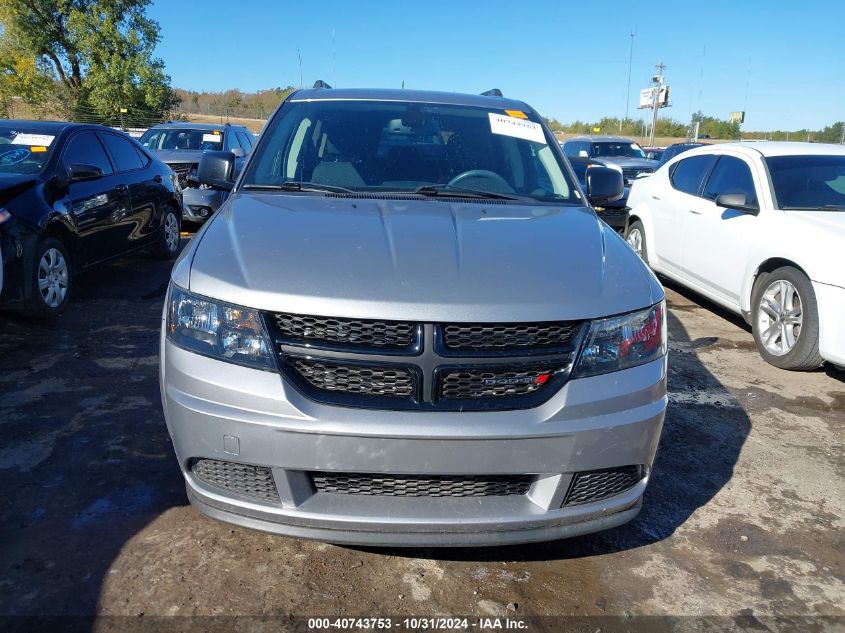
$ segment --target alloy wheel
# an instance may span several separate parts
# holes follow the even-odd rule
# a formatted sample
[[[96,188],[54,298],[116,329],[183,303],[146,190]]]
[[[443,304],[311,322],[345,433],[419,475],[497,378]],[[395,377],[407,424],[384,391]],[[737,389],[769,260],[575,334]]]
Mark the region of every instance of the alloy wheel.
[[[803,320],[802,300],[795,286],[787,280],[781,279],[775,281],[768,286],[760,298],[757,314],[757,324],[760,335],[760,339],[768,352],[776,356],[782,356],[790,352],[794,347],[799,337]]]
[[[178,220],[173,212],[167,214],[165,221],[164,228],[166,246],[170,252],[175,252],[179,243],[179,231]]]
[[[637,228],[635,228],[630,230],[626,239],[627,242],[638,255],[642,258],[642,247],[643,241],[641,231]]]
[[[38,268],[38,287],[44,303],[51,308],[58,308],[64,300],[68,290],[68,265],[63,255],[57,248],[49,248],[42,255]]]

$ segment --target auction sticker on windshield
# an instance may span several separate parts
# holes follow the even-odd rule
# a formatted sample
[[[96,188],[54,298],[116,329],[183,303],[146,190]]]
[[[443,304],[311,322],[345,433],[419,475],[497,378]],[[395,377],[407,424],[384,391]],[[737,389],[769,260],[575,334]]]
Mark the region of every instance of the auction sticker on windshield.
[[[18,145],[39,146],[49,146],[55,137],[51,135],[24,133],[18,133],[12,141],[12,144]]]
[[[488,113],[492,133],[509,136],[546,144],[545,136],[541,125],[527,120],[494,113]]]
[[[202,142],[208,142],[217,143],[221,141],[221,137],[218,132],[212,133],[214,134],[204,133],[202,136]]]

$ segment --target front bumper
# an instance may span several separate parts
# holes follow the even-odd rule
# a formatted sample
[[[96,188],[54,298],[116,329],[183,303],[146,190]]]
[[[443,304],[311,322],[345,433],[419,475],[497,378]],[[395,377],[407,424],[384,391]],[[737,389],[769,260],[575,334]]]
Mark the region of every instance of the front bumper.
[[[408,546],[449,546],[494,545],[549,540],[606,529],[629,521],[638,513],[658,443],[666,407],[666,359],[608,375],[572,380],[546,402],[532,409],[497,412],[429,412],[366,410],[323,405],[305,398],[276,373],[249,369],[199,356],[162,340],[161,369],[162,395],[167,423],[192,504],[204,514],[236,524],[282,534],[339,543]],[[526,495],[447,498],[431,497],[376,496],[316,492],[308,479],[311,471],[416,475],[534,475],[534,480]],[[190,469],[196,457],[270,467],[280,501],[262,501],[208,485]],[[644,467],[642,479],[624,492],[597,502],[561,507],[574,473],[636,464]]]
[[[227,192],[215,189],[194,187],[186,187],[182,189],[183,219],[192,222],[206,222],[211,216],[222,204],[226,200]]]
[[[825,360],[845,368],[845,330],[842,326],[845,321],[845,288],[813,281],[813,289],[816,296],[820,328],[819,337],[819,353]]]

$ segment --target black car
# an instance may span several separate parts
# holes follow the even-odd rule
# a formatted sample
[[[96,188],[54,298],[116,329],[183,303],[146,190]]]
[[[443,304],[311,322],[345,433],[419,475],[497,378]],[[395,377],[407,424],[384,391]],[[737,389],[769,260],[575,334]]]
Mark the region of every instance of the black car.
[[[178,251],[181,214],[181,190],[171,170],[122,132],[101,126],[56,122],[6,120],[0,123],[0,276],[0,304],[21,308],[31,315],[45,317],[54,316],[62,312],[70,300],[73,276],[84,269],[129,252],[148,247],[160,258],[173,258]]]
[[[235,174],[240,172],[255,142],[255,138],[245,126],[226,123],[222,125],[184,122],[167,122],[151,127],[140,137],[139,142],[143,147],[169,166],[176,173],[183,191],[183,218],[189,222],[205,222],[227,197],[228,193],[201,186],[195,178],[197,165],[203,153],[207,151],[231,151],[235,156]]]
[[[668,146],[663,152],[658,163],[658,168],[674,157],[684,152],[706,144],[706,143],[689,142],[691,143],[678,143]]]
[[[623,196],[619,199],[615,201],[606,203],[604,206],[594,207],[597,214],[602,220],[617,231],[621,232],[625,231],[629,210],[627,203],[630,188],[625,185]],[[573,170],[581,185],[582,189],[586,190],[586,174],[588,169],[596,167],[605,167],[602,163],[588,158],[568,157],[569,162]]]

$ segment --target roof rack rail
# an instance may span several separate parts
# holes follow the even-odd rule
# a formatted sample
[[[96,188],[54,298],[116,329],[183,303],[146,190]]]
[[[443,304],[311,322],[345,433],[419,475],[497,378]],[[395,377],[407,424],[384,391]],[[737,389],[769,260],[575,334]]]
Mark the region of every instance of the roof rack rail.
[[[313,86],[313,89],[331,89],[332,87],[327,83],[322,80],[316,80]]]
[[[492,88],[494,89],[491,89],[481,93],[481,97],[482,96],[503,97],[501,90],[497,88]]]

